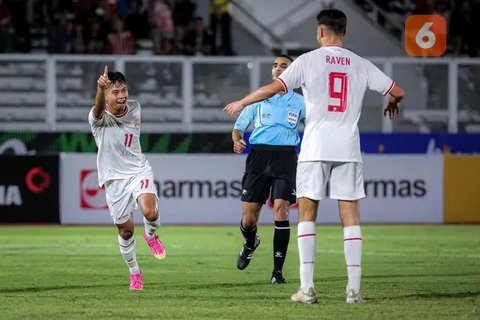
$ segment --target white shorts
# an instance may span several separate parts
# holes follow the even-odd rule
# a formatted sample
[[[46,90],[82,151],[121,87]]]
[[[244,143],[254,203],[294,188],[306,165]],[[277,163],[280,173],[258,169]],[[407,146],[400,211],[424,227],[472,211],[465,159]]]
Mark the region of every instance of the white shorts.
[[[121,224],[126,223],[135,209],[136,209],[138,196],[145,193],[153,193],[157,196],[157,191],[155,186],[153,174],[150,169],[128,179],[120,179],[110,180],[105,183],[106,197],[106,201],[109,208],[110,214],[115,224]]]
[[[327,198],[342,200],[357,200],[365,197],[363,174],[363,163],[353,162],[312,161],[307,162],[299,162],[297,166],[296,189],[297,198],[305,197],[314,200],[321,200]]]

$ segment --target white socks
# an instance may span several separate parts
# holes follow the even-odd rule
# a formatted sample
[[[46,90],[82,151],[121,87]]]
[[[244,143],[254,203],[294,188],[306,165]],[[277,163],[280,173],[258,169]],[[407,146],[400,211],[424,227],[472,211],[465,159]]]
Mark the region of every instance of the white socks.
[[[144,227],[147,237],[150,238],[154,236],[155,232],[160,226],[160,214],[158,214],[157,219],[154,221],[148,221],[144,216],[143,219],[144,223]]]
[[[355,293],[360,293],[361,271],[362,241],[361,227],[358,225],[354,226],[346,227],[343,229],[344,233],[344,252],[348,276],[347,293],[350,289],[354,289]]]
[[[118,236],[118,239],[120,251],[129,269],[131,274],[136,274],[140,273],[140,269],[138,263],[137,265],[136,256],[136,245],[134,236],[132,235],[131,239],[125,240],[122,237]]]
[[[316,243],[315,222],[311,222],[307,221],[298,223],[298,234],[297,239],[299,252],[300,266],[300,274],[301,290],[307,293],[309,288],[314,288],[313,278],[316,252]],[[361,229],[359,225],[344,228],[344,251],[348,277],[347,291],[353,289],[356,293],[360,293],[361,272],[362,238]]]
[[[315,222],[305,221],[307,222],[298,222],[298,232],[297,239],[299,252],[300,268],[300,275],[301,289],[304,293],[308,292],[309,288],[314,288],[313,278],[316,250],[316,245]]]

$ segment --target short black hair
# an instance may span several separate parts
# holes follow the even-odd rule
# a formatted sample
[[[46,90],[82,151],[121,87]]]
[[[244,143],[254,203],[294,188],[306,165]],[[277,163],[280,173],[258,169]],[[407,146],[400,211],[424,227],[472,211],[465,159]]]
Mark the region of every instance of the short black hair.
[[[290,60],[290,62],[293,62],[293,58],[285,54],[279,54],[281,55],[277,55],[276,58],[284,58]]]
[[[317,16],[317,21],[318,25],[324,25],[336,34],[339,35],[345,35],[346,31],[347,22],[347,18],[345,14],[341,10],[335,9],[325,9],[320,12]]]
[[[113,83],[121,83],[126,84],[126,79],[125,75],[120,72],[116,71],[117,72],[110,72],[109,70],[108,75],[108,79]]]

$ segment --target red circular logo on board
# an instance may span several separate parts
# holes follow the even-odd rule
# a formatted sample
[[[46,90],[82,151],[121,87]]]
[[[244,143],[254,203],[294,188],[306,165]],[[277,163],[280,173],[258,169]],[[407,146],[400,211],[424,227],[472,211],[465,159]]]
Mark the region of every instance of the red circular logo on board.
[[[50,174],[45,170],[39,166],[30,169],[27,173],[25,177],[25,182],[27,187],[31,192],[36,193],[42,193],[49,187],[50,183]]]
[[[108,207],[106,203],[105,191],[104,187],[99,187],[98,182],[97,169],[83,169],[80,173],[80,202],[81,208],[86,209],[107,209]]]

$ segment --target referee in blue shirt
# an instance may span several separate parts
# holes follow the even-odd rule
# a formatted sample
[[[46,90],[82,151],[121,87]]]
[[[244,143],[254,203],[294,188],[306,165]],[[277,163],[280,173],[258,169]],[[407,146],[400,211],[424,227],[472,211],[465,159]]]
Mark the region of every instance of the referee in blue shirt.
[[[257,235],[257,224],[262,206],[266,201],[270,194],[274,204],[275,229],[273,243],[273,253],[274,267],[271,279],[271,284],[280,284],[286,282],[282,274],[282,270],[287,252],[290,235],[289,212],[290,205],[296,202],[295,188],[296,184],[296,176],[297,156],[295,148],[300,142],[300,137],[298,131],[298,124],[305,119],[305,107],[303,97],[292,91],[276,95],[266,100],[247,106],[242,112],[236,121],[232,132],[233,148],[235,153],[243,153],[247,143],[243,140],[243,134],[250,124],[254,122],[254,129],[249,139],[251,150],[246,160],[245,171],[242,181],[242,192],[243,210],[240,228],[245,239],[245,243],[237,259],[237,268],[243,270],[248,266],[255,250],[260,243],[260,239]],[[272,67],[272,78],[276,79],[294,60],[286,55],[280,55],[275,58]]]

